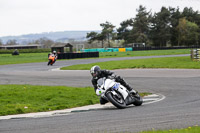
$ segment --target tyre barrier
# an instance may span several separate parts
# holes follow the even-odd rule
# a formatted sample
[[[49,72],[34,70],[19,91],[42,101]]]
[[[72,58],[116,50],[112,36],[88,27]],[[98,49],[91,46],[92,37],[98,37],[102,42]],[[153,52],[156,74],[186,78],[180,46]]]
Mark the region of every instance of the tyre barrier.
[[[83,58],[88,58],[99,57],[99,52],[86,52],[82,53],[60,53],[58,54],[58,58],[56,59],[68,59]]]

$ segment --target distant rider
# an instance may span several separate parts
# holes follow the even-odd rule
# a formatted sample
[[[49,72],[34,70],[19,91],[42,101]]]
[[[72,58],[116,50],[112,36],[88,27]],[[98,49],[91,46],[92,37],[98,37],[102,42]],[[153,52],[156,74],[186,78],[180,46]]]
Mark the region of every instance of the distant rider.
[[[53,51],[53,55],[55,56],[55,61],[56,63],[57,56],[57,52],[55,51]]]
[[[97,88],[97,83],[98,79],[105,77],[107,78],[110,77],[114,78],[116,82],[118,82],[129,90],[130,93],[134,95],[137,93],[130,85],[129,87],[129,84],[124,81],[124,79],[119,76],[113,74],[115,73],[107,70],[101,70],[99,66],[96,65],[92,67],[90,71],[90,72],[92,76],[92,83],[94,87],[95,93]],[[108,102],[108,101],[101,97],[100,98],[100,104],[104,104]]]

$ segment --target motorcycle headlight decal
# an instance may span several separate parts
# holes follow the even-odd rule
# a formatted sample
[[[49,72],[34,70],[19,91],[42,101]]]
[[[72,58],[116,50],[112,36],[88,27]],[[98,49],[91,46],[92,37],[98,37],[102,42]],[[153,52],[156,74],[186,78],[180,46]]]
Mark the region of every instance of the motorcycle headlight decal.
[[[119,88],[120,84],[118,83],[114,84],[114,86],[112,88],[116,90]]]

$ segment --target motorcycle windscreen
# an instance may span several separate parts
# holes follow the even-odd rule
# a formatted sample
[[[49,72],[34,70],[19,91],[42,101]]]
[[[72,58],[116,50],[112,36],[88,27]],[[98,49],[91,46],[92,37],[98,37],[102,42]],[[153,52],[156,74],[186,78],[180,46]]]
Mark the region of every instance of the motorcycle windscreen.
[[[98,79],[97,84],[99,87],[103,85],[104,84],[104,80],[105,79],[102,78]]]

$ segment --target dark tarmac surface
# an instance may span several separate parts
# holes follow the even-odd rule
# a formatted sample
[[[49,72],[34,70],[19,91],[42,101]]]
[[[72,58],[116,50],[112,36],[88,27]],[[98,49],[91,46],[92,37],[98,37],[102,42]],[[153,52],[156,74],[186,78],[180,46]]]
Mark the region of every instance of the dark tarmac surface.
[[[151,130],[181,128],[197,125],[200,125],[200,70],[196,70],[192,69],[188,70],[184,69],[128,69],[124,70],[113,70],[118,75],[124,77],[127,82],[140,92],[149,92],[163,95],[167,98],[159,102],[141,106],[139,107],[134,107],[123,109],[114,109],[107,108],[100,110],[95,110],[83,112],[79,112],[68,115],[57,116],[53,117],[41,118],[12,119],[8,120],[0,120],[0,133],[73,133],[77,133],[116,132],[135,132],[147,130]],[[82,87],[87,86],[92,86],[90,80],[91,78],[89,70],[79,71],[51,71],[50,69],[81,63],[89,63],[101,61],[108,61],[113,59],[89,59],[85,60],[74,60],[60,61],[56,62],[55,66],[47,66],[46,63],[36,63],[13,65],[0,66],[0,84],[22,84],[45,85],[61,85]],[[126,59],[128,58],[116,58],[113,60],[119,60]],[[137,59],[141,57],[133,57]]]

